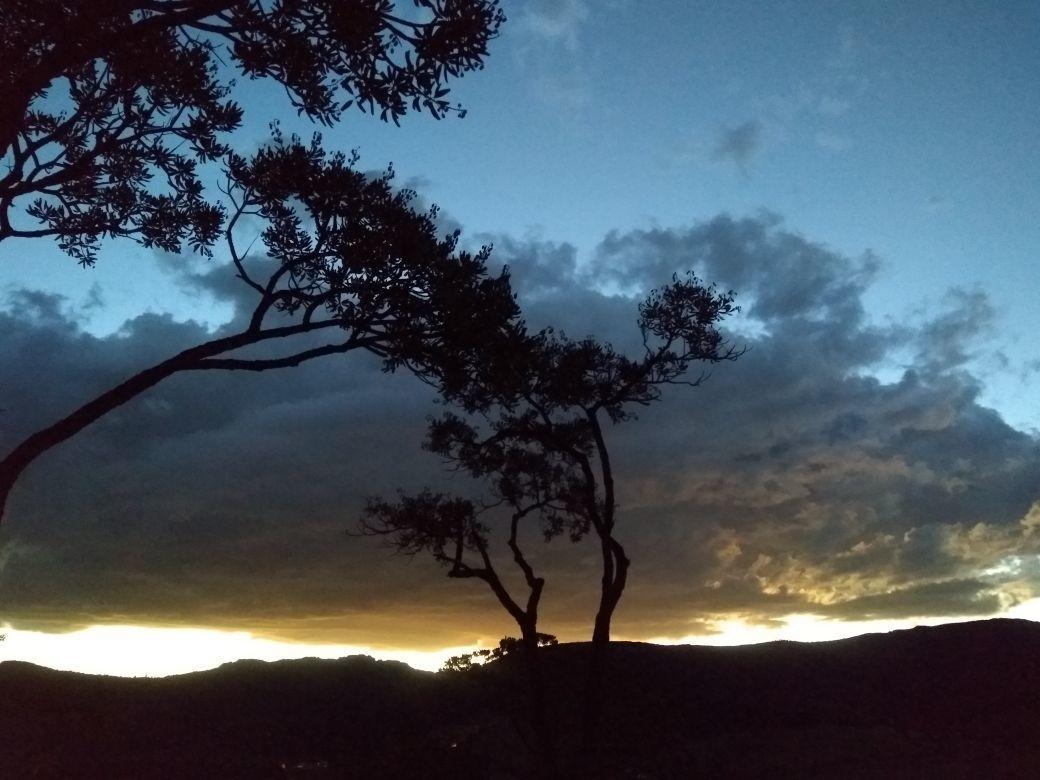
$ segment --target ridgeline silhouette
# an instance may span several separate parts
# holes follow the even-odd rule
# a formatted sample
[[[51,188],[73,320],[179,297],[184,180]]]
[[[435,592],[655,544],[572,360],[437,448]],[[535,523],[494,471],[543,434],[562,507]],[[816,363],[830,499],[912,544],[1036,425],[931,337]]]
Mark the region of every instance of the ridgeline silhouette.
[[[1035,733],[1040,717],[1040,625],[1028,621],[988,620],[811,644],[785,642],[730,648],[611,643],[606,658],[615,705],[602,723],[601,778],[926,778],[1034,778],[1040,775],[1040,748]],[[518,727],[527,714],[514,693],[525,670],[512,653],[504,659],[464,672],[422,673],[400,664],[357,657],[332,661],[235,662],[212,671],[159,679],[127,679],[63,673],[15,662],[0,663],[0,772],[6,778],[136,778],[210,777],[449,778],[456,780],[518,780],[538,776]],[[588,644],[545,647],[545,674],[564,761],[579,753],[577,700],[589,651]]]

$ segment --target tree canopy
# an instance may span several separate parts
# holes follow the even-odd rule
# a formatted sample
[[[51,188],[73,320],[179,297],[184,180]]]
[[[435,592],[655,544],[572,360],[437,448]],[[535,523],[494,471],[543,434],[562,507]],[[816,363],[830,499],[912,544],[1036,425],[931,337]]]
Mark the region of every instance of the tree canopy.
[[[307,360],[362,349],[381,357],[387,371],[404,365],[431,384],[441,385],[443,376],[456,376],[476,347],[475,334],[493,332],[519,317],[507,274],[490,275],[486,267],[490,246],[475,253],[457,250],[458,234],[440,235],[435,222],[436,209],[418,213],[413,207],[415,192],[393,188],[391,170],[375,179],[354,169],[355,158],[324,151],[317,136],[309,143],[276,132],[272,143],[249,158],[231,154],[224,188],[233,210],[224,234],[237,276],[255,292],[255,306],[241,330],[192,347],[137,374],[18,444],[0,463],[0,516],[11,488],[25,468],[40,455],[169,376],[186,371],[223,370],[259,371],[295,366]],[[304,346],[275,357],[239,357],[237,349],[320,332],[330,336],[326,344]],[[251,255],[236,244],[235,225],[244,215],[262,222],[263,257]]]
[[[393,189],[391,172],[372,179],[353,169],[357,158],[325,151],[318,136],[309,145],[276,129],[271,143],[249,158],[234,150],[225,136],[242,123],[242,110],[232,99],[237,74],[279,83],[297,111],[322,124],[332,124],[351,106],[397,122],[407,111],[426,110],[436,118],[464,110],[448,102],[449,81],[481,66],[505,16],[493,0],[243,0],[0,0],[5,22],[0,28],[0,85],[6,108],[0,116],[0,152],[8,170],[0,179],[0,239],[50,237],[83,265],[93,265],[102,239],[125,236],[145,246],[178,253],[185,244],[206,255],[223,235],[236,275],[257,294],[255,307],[244,329],[185,350],[142,371],[21,442],[0,461],[0,518],[11,488],[25,468],[42,453],[174,373],[215,369],[265,371],[360,348],[380,355],[389,371],[404,365],[433,384],[463,371],[458,367],[474,350],[473,333],[491,330],[517,316],[506,274],[492,279],[486,272],[487,247],[476,254],[455,251],[458,234],[438,238],[433,212],[421,214],[412,209],[413,192]],[[236,349],[277,339],[333,329],[340,335],[329,343],[262,359],[241,359]],[[266,259],[258,262],[235,244],[235,229],[244,215],[262,221]],[[225,184],[214,194],[204,187],[202,165],[225,169]],[[25,227],[18,218],[22,206],[35,227]]]
[[[500,660],[506,657],[522,652],[523,641],[515,637],[507,636],[500,639],[496,647],[479,649],[475,651],[449,657],[443,664],[440,671],[445,672],[463,672],[484,664]],[[542,647],[559,645],[556,637],[550,634],[539,633],[537,637],[537,646]]]
[[[118,236],[175,253],[185,247],[207,254],[218,239],[226,208],[205,189],[199,166],[220,160],[232,150],[226,135],[241,125],[244,112],[233,99],[237,77],[270,79],[282,87],[293,108],[317,122],[330,125],[352,106],[396,123],[407,111],[424,110],[438,118],[464,109],[449,102],[449,81],[481,66],[505,16],[494,0],[157,0],[2,0],[0,86],[5,108],[0,115],[0,154],[7,169],[0,178],[0,239],[52,237],[64,251],[84,265],[94,264],[102,238]]]
[[[548,540],[565,533],[576,542],[592,531],[599,538],[603,560],[602,595],[593,639],[608,641],[611,617],[624,588],[629,562],[615,534],[616,514],[615,479],[604,425],[633,419],[637,408],[659,401],[664,385],[699,386],[707,374],[686,378],[693,363],[716,363],[735,359],[742,353],[726,343],[718,325],[736,310],[732,295],[705,285],[691,274],[655,291],[640,305],[638,325],[643,336],[644,354],[634,359],[592,338],[575,341],[548,329],[529,336],[517,317],[512,328],[497,330],[486,343],[481,361],[465,364],[465,373],[442,380],[441,391],[463,413],[449,412],[431,421],[425,447],[484,483],[489,496],[479,508],[472,501],[427,491],[415,497],[402,496],[397,504],[378,499],[369,504],[363,525],[369,532],[389,536],[395,546],[413,553],[423,548],[449,567],[451,576],[475,576],[463,561],[466,550],[485,557],[489,528],[480,516],[504,507],[512,518],[509,547],[516,545],[516,522],[529,516],[538,520],[541,534]]]

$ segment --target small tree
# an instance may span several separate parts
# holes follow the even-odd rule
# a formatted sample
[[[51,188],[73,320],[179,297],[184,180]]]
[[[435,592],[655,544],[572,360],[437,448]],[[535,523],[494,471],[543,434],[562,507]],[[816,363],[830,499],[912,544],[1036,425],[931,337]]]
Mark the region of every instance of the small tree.
[[[539,657],[535,651],[545,636],[537,631],[538,609],[544,586],[544,578],[538,576],[524,553],[519,541],[520,521],[543,508],[540,499],[527,500],[518,494],[516,501],[508,502],[510,511],[508,546],[515,564],[523,574],[526,590],[524,598],[511,593],[496,569],[490,549],[489,528],[481,519],[490,507],[477,508],[472,501],[425,490],[415,496],[401,495],[395,504],[376,498],[370,499],[360,521],[362,534],[382,536],[399,552],[412,556],[422,552],[430,554],[439,563],[448,568],[448,577],[481,580],[487,585],[503,608],[516,621],[521,633],[520,643],[528,677],[532,723],[538,745],[538,753],[547,774],[555,774],[555,746],[547,714],[547,705]]]
[[[617,509],[615,478],[604,426],[634,419],[634,408],[657,402],[665,385],[699,386],[707,374],[686,378],[693,363],[715,363],[736,359],[742,353],[726,344],[717,325],[735,311],[732,295],[704,285],[692,274],[654,292],[640,305],[638,322],[645,350],[639,358],[630,358],[590,338],[575,342],[548,330],[528,337],[521,323],[487,341],[480,360],[469,365],[469,379],[442,386],[445,398],[459,406],[464,414],[449,413],[431,422],[426,447],[485,483],[493,498],[491,506],[505,505],[513,510],[508,544],[515,549],[518,516],[535,515],[547,540],[565,533],[575,542],[592,533],[601,551],[600,598],[594,622],[588,680],[582,720],[586,753],[593,748],[599,721],[604,653],[610,638],[611,621],[626,585],[630,562],[616,533]],[[488,527],[480,524],[472,541],[456,527],[455,557],[417,533],[428,526],[428,516],[414,508],[432,494],[426,491],[417,500],[403,495],[397,504],[371,503],[366,528],[392,537],[396,546],[409,552],[430,551],[440,561],[453,564],[468,543],[486,557]],[[536,626],[528,612],[514,614],[534,657]],[[439,504],[455,506],[460,500],[437,494]],[[468,518],[475,516],[470,502],[463,501]],[[540,596],[544,583],[539,577],[536,593]],[[451,569],[448,576],[468,576]],[[524,556],[522,568],[530,568]]]
[[[0,87],[4,108],[0,115],[0,154],[6,171],[0,178],[0,242],[10,238],[54,237],[62,249],[85,266],[94,264],[101,238],[119,236],[176,253],[184,243],[205,254],[219,237],[224,206],[206,195],[197,165],[220,160],[231,150],[224,136],[242,125],[242,109],[232,100],[235,71],[251,79],[269,78],[281,86],[298,112],[328,126],[352,105],[396,122],[409,110],[426,110],[437,118],[462,109],[447,102],[449,80],[483,66],[488,44],[505,19],[495,0],[286,0],[2,0]],[[22,209],[38,226],[21,225],[14,217]],[[409,14],[399,5],[414,5],[418,10]]]

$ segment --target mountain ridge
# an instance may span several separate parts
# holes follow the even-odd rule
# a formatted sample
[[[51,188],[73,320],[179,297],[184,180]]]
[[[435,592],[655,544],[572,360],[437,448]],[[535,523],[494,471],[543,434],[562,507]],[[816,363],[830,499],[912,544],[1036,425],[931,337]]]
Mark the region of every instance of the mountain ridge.
[[[1034,735],[1040,720],[1040,622],[992,619],[809,643],[786,641],[730,647],[614,643],[608,654],[603,759],[620,777],[1040,777],[1040,750]],[[55,671],[22,662],[0,663],[0,775],[7,777],[283,777],[296,774],[326,777],[520,778],[532,775],[524,747],[523,675],[514,657],[463,673],[430,673],[360,655],[339,659],[305,659],[271,662],[244,659],[209,670],[160,678],[105,677]],[[545,648],[546,685],[564,752],[571,746],[584,677],[586,642]]]

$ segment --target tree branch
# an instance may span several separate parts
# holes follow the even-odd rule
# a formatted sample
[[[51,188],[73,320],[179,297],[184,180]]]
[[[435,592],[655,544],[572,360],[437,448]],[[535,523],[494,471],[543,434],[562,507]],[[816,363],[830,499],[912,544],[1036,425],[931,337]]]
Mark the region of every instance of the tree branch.
[[[296,367],[308,360],[329,355],[345,353],[357,349],[367,347],[370,343],[375,343],[376,339],[366,340],[352,339],[338,344],[330,344],[320,347],[304,351],[280,358],[270,359],[254,359],[210,358],[201,360],[185,370],[241,370],[259,372],[279,368]]]
[[[0,463],[0,520],[3,515],[10,492],[21,473],[37,458],[51,448],[75,435],[103,416],[126,403],[175,373],[198,368],[199,363],[227,352],[265,341],[314,331],[330,327],[337,327],[341,324],[334,320],[324,320],[316,323],[300,324],[256,332],[245,332],[213,340],[186,350],[139,373],[80,407],[59,421],[31,435],[12,450]],[[375,345],[357,345],[371,348]]]

